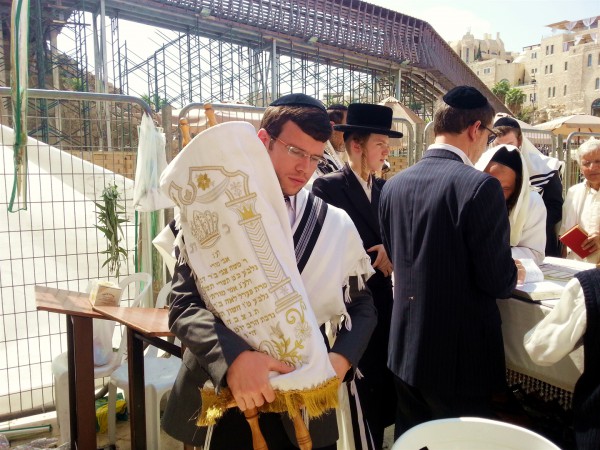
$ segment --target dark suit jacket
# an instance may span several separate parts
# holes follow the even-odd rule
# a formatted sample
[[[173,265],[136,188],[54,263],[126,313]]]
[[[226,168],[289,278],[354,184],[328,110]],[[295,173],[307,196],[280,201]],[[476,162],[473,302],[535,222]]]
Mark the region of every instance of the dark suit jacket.
[[[226,386],[226,375],[228,368],[240,353],[251,348],[245,341],[228,328],[208,310],[197,289],[190,267],[186,264],[178,264],[175,269],[169,317],[169,327],[186,348],[183,357],[183,363],[172,391],[162,421],[162,427],[166,432],[180,441],[198,446],[203,445],[207,430],[196,426],[195,419],[201,406],[199,389],[209,378],[216,387]],[[331,350],[343,355],[356,367],[375,325],[376,315],[369,289],[358,290],[356,277],[350,277],[350,294],[353,301],[346,306],[352,321],[352,330],[341,329]],[[239,444],[241,437],[249,443],[250,429],[239,410],[234,408],[226,413],[215,426],[211,449],[245,449]],[[315,448],[333,444],[338,438],[335,411],[310,422],[310,432]],[[295,442],[293,426],[287,417],[282,418],[290,439]],[[269,430],[262,428],[263,433],[269,444]]]
[[[367,348],[359,364],[359,368],[365,377],[357,382],[359,393],[367,415],[367,420],[374,420],[369,413],[373,410],[382,417],[381,427],[392,424],[395,413],[394,395],[390,396],[394,391],[392,375],[386,367],[390,325],[393,302],[393,294],[391,277],[385,277],[381,271],[376,268],[376,273],[368,279],[367,284],[373,295],[373,300],[378,312],[378,323]],[[370,202],[362,186],[347,163],[342,169],[314,180],[312,188],[313,193],[328,203],[346,211],[355,225],[363,242],[365,250],[382,243],[378,214],[380,194],[386,180],[374,177],[371,192]],[[370,252],[371,262],[375,260],[377,252]],[[377,424],[369,423],[377,428]]]
[[[410,385],[446,396],[485,396],[504,384],[505,366],[500,317],[495,298],[508,298],[516,283],[517,271],[511,256],[509,241],[509,222],[501,187],[496,179],[463,163],[459,156],[446,149],[428,149],[421,161],[388,180],[382,191],[380,203],[380,218],[383,242],[394,265],[395,285],[388,365],[396,375]]]
[[[314,180],[312,188],[313,193],[328,203],[346,211],[356,227],[362,240],[365,250],[382,243],[378,214],[380,194],[385,180],[378,178],[374,178],[372,189],[372,197],[370,201],[349,165],[345,164],[342,169]],[[369,288],[373,291],[379,287],[391,287],[391,277],[383,277],[382,271],[376,270],[376,273],[368,281]],[[376,252],[369,253],[372,263],[375,259]],[[373,292],[376,303],[378,299]]]

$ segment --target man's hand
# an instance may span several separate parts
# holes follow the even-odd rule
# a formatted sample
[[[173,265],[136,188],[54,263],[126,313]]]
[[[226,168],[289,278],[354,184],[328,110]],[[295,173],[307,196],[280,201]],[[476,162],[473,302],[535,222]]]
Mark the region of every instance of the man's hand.
[[[289,373],[295,369],[281,362],[264,353],[256,351],[244,351],[238,355],[229,368],[227,372],[227,383],[240,410],[244,410],[262,406],[265,402],[270,403],[275,399],[275,395],[269,381],[269,372],[273,371],[281,373]]]
[[[372,268],[379,269],[386,277],[392,274],[393,268],[392,264],[388,257],[383,244],[379,244],[367,249],[367,252],[377,252],[377,256],[372,264]]]
[[[341,383],[344,379],[347,372],[350,369],[351,365],[347,358],[340,354],[335,352],[331,352],[327,355],[329,355],[330,362],[333,367],[340,382]]]
[[[600,249],[600,233],[596,232],[595,233],[591,233],[587,239],[583,241],[581,246],[584,250],[588,250],[592,251],[592,253]]]
[[[519,259],[515,259],[514,261],[517,268],[518,273],[517,274],[517,285],[523,285],[526,277],[526,270],[525,268]]]

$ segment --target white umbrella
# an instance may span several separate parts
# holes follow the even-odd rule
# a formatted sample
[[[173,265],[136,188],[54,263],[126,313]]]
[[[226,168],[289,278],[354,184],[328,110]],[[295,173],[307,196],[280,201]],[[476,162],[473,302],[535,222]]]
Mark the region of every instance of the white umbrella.
[[[557,118],[545,123],[535,125],[533,128],[552,131],[556,135],[564,135],[566,136],[573,132],[600,132],[600,117],[584,114],[576,114]]]

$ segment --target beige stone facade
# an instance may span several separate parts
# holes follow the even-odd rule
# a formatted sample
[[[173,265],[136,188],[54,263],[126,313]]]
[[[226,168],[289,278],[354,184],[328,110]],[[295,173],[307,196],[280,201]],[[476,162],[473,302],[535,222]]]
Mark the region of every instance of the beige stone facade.
[[[520,88],[527,96],[523,107],[532,106],[536,108],[536,122],[542,122],[563,115],[581,113],[600,115],[600,41],[599,16],[591,18],[573,21],[563,21],[549,26],[551,33],[538,44],[525,47],[520,55],[512,59],[510,53],[499,51],[505,47],[498,35],[496,45],[489,47],[497,49],[498,56],[483,58],[484,54],[482,46],[482,61],[469,61],[469,66],[486,85],[491,88],[498,82],[505,79],[514,87]],[[466,56],[466,49],[479,44],[468,32],[462,40],[450,44],[461,57]]]

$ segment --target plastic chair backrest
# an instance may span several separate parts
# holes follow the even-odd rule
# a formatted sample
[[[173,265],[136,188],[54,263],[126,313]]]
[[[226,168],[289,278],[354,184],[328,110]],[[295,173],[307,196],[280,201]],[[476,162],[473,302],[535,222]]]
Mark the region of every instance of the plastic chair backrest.
[[[144,283],[143,287],[135,297],[133,301],[129,307],[134,307],[147,306],[151,304],[152,284],[152,277],[150,274],[143,272],[139,272],[127,276],[120,280],[118,283],[124,293],[129,284],[134,283]],[[122,329],[120,345],[119,344],[118,353],[119,361],[121,361],[127,347],[127,338],[126,327],[123,325]],[[137,285],[134,289],[138,289]]]
[[[127,276],[121,279],[118,283],[122,290],[123,296],[127,291],[128,285],[134,283],[134,287],[136,294],[131,305],[133,307],[150,307],[152,304],[152,277],[150,274],[143,272],[139,272]],[[136,283],[143,284],[143,288]]]
[[[503,422],[486,419],[470,417],[455,418],[435,420],[423,423],[410,429],[398,438],[390,450],[412,450],[425,448],[432,450],[561,450],[555,444],[531,430]]]
[[[167,305],[167,301],[172,288],[172,286],[171,282],[167,282],[161,289],[157,295],[156,303],[155,307],[158,308],[163,308]]]

